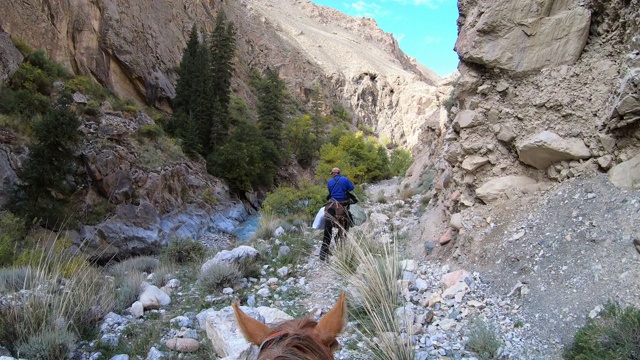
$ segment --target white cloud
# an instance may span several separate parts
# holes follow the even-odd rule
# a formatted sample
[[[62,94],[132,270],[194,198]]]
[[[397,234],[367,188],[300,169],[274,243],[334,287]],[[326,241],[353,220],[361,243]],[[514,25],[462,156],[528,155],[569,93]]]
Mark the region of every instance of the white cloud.
[[[442,4],[451,0],[414,0],[414,3],[417,5],[425,5],[430,8],[435,9],[439,7]]]
[[[345,4],[346,8],[353,10],[353,15],[360,17],[368,17],[372,18],[376,16],[380,16],[386,14],[382,6],[374,2],[368,2],[360,0],[356,2]]]
[[[439,43],[443,42],[443,38],[436,36],[427,35],[422,38],[422,42],[425,44],[429,45],[432,44]]]
[[[403,5],[412,4],[416,6],[421,6],[423,5],[428,7],[434,9],[438,8],[440,5],[446,2],[452,2],[457,0],[389,0],[391,1],[398,4]],[[388,0],[382,0],[380,1],[385,2],[390,1]]]

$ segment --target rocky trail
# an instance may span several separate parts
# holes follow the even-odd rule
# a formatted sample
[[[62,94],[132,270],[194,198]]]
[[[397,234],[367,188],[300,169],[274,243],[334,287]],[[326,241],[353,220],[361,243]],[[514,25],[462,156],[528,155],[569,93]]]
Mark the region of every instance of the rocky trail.
[[[427,256],[423,243],[434,239],[415,237],[415,225],[431,218],[439,220],[446,218],[437,207],[420,210],[420,196],[404,201],[399,198],[399,181],[391,180],[367,187],[368,198],[365,205],[376,239],[384,239],[394,228],[395,236],[407,236],[404,248],[405,269],[402,279],[408,282],[404,293],[408,308],[414,315],[414,331],[418,358],[472,359],[478,356],[465,346],[479,319],[497,335],[502,345],[500,358],[519,359],[561,359],[562,349],[589,317],[596,317],[606,302],[616,301],[624,305],[640,306],[640,257],[633,245],[640,219],[640,191],[615,188],[604,174],[574,178],[542,192],[460,211],[464,228],[455,240],[445,245],[432,244],[433,252]],[[329,309],[340,290],[336,275],[311,256],[308,265],[306,306]],[[357,341],[356,331],[347,329],[343,342]],[[349,350],[342,350],[339,358],[348,359],[354,356]],[[388,200],[384,203],[376,203],[375,198],[382,192]],[[431,233],[444,232],[449,224],[443,223]]]
[[[396,309],[396,316],[407,320],[404,331],[411,334],[417,359],[481,359],[470,340],[479,334],[491,335],[500,346],[493,359],[562,359],[562,349],[589,317],[596,317],[607,301],[640,306],[640,256],[633,245],[640,219],[640,191],[615,188],[604,174],[575,178],[550,187],[546,191],[460,211],[461,231],[449,243],[441,244],[435,239],[449,227],[448,214],[437,203],[423,201],[421,193],[402,200],[400,178],[365,186],[368,196],[362,203],[369,220],[350,232],[363,232],[371,241],[392,242],[399,248],[402,271],[401,287],[405,306]],[[245,299],[251,316],[264,318],[267,325],[307,313],[318,319],[331,308],[342,290],[353,301],[350,285],[317,256],[322,235],[319,230],[306,229],[303,238],[314,243],[315,250],[294,267],[264,264],[259,278],[244,279],[238,286],[207,294],[194,284],[194,269],[185,269],[167,284],[171,302],[159,308],[135,315],[132,308],[121,314],[110,313],[101,325],[97,341],[81,343],[72,359],[180,358],[193,359],[210,358],[214,352],[226,360],[254,358],[256,349],[240,338],[229,303],[240,296]],[[351,317],[339,340],[342,346],[336,353],[336,359],[371,359],[371,343],[359,331],[355,318]],[[259,253],[256,249],[242,245],[226,253]],[[128,353],[105,356],[115,349],[128,349]],[[136,342],[133,347],[123,348],[122,343]],[[273,246],[282,247],[283,243],[276,240]],[[144,333],[154,337],[141,338]]]

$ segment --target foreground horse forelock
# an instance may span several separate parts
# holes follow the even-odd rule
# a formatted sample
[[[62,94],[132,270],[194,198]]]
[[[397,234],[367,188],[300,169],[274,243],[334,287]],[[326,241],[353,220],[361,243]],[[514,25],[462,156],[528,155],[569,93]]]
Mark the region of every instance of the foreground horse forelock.
[[[252,318],[242,311],[237,304],[233,304],[236,319],[239,327],[246,340],[260,347],[258,360],[284,360],[291,359],[314,360],[334,360],[333,352],[340,346],[335,337],[343,330],[345,324],[346,310],[346,304],[343,292],[332,309],[317,322],[309,318],[297,319],[286,321],[274,328],[270,328],[261,322]]]

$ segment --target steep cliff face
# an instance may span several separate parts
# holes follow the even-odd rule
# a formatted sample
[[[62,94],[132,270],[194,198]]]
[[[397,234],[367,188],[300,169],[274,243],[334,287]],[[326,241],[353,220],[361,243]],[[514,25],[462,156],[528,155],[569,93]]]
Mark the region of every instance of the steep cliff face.
[[[170,111],[176,78],[175,69],[179,63],[192,24],[211,30],[213,17],[222,8],[236,26],[238,53],[233,91],[251,103],[252,99],[246,84],[251,68],[276,67],[291,91],[302,100],[308,100],[316,85],[320,86],[328,103],[338,101],[353,109],[355,125],[366,125],[394,143],[411,147],[417,143],[421,123],[430,117],[439,115],[436,87],[439,77],[407,57],[392,36],[381,31],[372,19],[354,19],[329,8],[317,6],[310,2],[289,0],[274,2],[257,0],[229,1],[194,1],[142,0],[132,1],[102,0],[69,2],[56,0],[38,1],[29,0],[20,2],[0,1],[0,24],[5,32],[22,40],[33,47],[46,49],[52,57],[77,73],[92,77],[123,97]]]
[[[497,2],[460,0],[459,36],[455,47],[462,60],[459,67],[460,76],[455,83],[455,102],[443,133],[431,132],[423,134],[425,144],[419,162],[410,171],[407,182],[418,185],[424,177],[424,164],[430,163],[438,198],[449,215],[474,204],[492,202],[497,199],[535,191],[552,183],[587,173],[608,171],[620,163],[631,160],[640,153],[640,134],[638,124],[640,118],[639,87],[640,35],[638,1],[527,1],[513,0]],[[612,172],[623,178],[613,183],[637,185],[639,173],[633,167],[637,160],[623,165],[626,170]]]

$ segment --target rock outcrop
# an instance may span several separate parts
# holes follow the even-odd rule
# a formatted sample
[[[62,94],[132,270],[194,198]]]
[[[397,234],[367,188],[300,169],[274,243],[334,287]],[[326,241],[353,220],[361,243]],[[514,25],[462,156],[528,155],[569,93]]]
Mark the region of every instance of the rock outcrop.
[[[455,47],[461,59],[458,79],[454,81],[454,99],[448,119],[439,131],[427,128],[421,135],[418,159],[408,171],[405,183],[419,189],[431,188],[430,194],[443,210],[446,219],[464,208],[480,203],[489,203],[502,196],[521,196],[537,189],[545,189],[550,182],[563,181],[579,175],[611,171],[612,182],[618,186],[637,187],[635,166],[640,149],[640,131],[638,125],[640,118],[640,16],[636,10],[640,5],[639,1],[583,1],[577,0],[532,2],[513,0],[499,2],[481,0],[477,1],[460,1],[459,36]],[[505,179],[528,179],[524,184],[526,191],[512,191],[521,187]],[[434,226],[425,219],[425,226]]]
[[[17,48],[13,44],[11,40],[10,35],[3,31],[2,32],[0,26],[0,84],[5,83],[15,72],[19,67],[23,60],[23,56]]]

